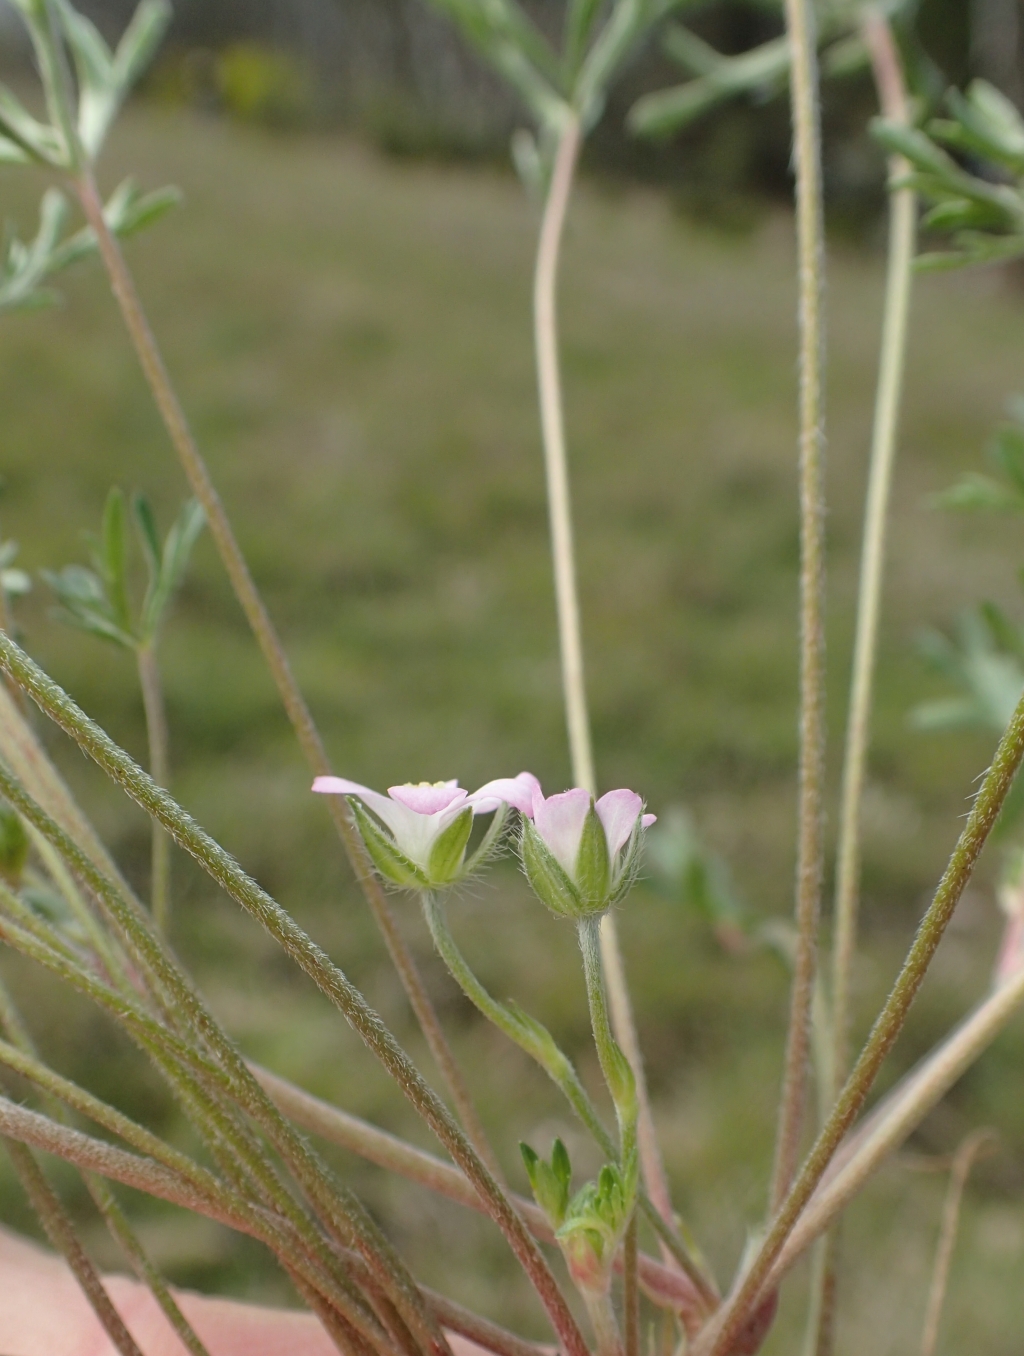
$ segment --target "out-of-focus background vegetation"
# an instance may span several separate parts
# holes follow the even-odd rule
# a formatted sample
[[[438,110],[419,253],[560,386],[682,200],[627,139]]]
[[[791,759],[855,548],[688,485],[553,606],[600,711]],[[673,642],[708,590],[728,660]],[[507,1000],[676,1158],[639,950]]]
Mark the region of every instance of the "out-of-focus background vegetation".
[[[173,43],[115,137],[102,176],[181,185],[184,208],[128,248],[198,436],[340,772],[373,785],[457,776],[467,785],[530,767],[552,791],[568,783],[527,306],[536,216],[500,155],[517,110],[431,15],[405,2],[180,5]],[[755,924],[787,915],[792,881],[796,656],[795,316],[792,226],[785,201],[786,108],[733,109],[657,152],[627,143],[614,107],[573,210],[564,259],[564,343],[585,626],[600,782],[638,787],[659,814],[686,806]],[[949,517],[929,497],[975,467],[1021,376],[1024,312],[1019,274],[1009,270],[924,279],[916,296],[866,814],[865,945],[856,980],[861,1023],[884,992],[958,831],[967,799],[995,741],[992,734],[922,735],[907,720],[915,704],[949,690],[920,658],[915,638],[986,596],[1020,618],[1018,521]],[[323,942],[413,1051],[431,1067],[209,542],[202,540],[163,646],[177,797]],[[621,928],[677,1204],[726,1277],[764,1206],[787,994],[783,965],[766,949],[732,955],[676,893],[652,877],[622,907]],[[168,523],[186,492],[95,264],[64,280],[62,309],[6,319],[0,329],[0,523],[31,573],[84,559],[110,485],[147,491]],[[957,1252],[943,1350],[1009,1356],[1020,1352],[1020,1278],[1024,1257],[1024,1033],[1018,1020],[850,1214],[840,1349],[883,1354],[914,1349],[945,1179],[922,1169],[982,1123],[999,1129],[1001,1150],[977,1171]],[[831,779],[838,775],[881,297],[882,161],[858,129],[872,104],[866,84],[830,89],[829,573]],[[344,1106],[427,1144],[405,1104],[328,1006],[240,913],[176,856],[174,940],[245,1051]],[[572,934],[543,913],[508,861],[458,901],[453,923],[481,976],[549,1021],[598,1088]],[[488,1225],[335,1154],[424,1280],[523,1328],[542,1331],[536,1310]],[[545,1081],[473,1015],[434,962],[412,905],[398,908],[512,1179],[522,1188],[516,1141],[563,1135],[583,1168],[593,1159]],[[3,967],[59,1065],[163,1127],[174,1115],[156,1076],[90,1011],[6,956]],[[144,724],[130,656],[57,625],[39,581],[17,613],[24,644],[120,742],[144,758]],[[884,1081],[891,1082],[985,990],[1000,931],[994,848],[965,900]],[[289,1292],[252,1244],[139,1200],[145,1239],[176,1282],[285,1302]],[[927,2],[920,20],[938,68],[960,80],[971,62],[1014,94],[1015,65],[985,27],[1000,6]],[[148,825],[48,731],[53,753],[142,891],[147,887]],[[43,180],[3,171],[3,216],[31,228]],[[774,21],[723,10],[707,33],[740,49]],[[793,1287],[767,1351],[797,1351],[800,1287]],[[0,1165],[0,1215],[32,1228],[7,1169]],[[93,6],[116,30],[121,8]]]

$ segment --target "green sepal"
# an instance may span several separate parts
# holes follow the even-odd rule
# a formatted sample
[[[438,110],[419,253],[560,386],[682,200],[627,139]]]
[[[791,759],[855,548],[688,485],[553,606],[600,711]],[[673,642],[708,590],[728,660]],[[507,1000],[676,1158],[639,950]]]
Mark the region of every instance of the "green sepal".
[[[611,868],[606,834],[592,796],[590,807],[585,818],[575,865],[575,884],[582,903],[587,911],[603,911],[608,905],[611,886]]]
[[[560,1139],[556,1139],[552,1149],[552,1158],[550,1163],[541,1158],[528,1144],[520,1143],[520,1150],[535,1200],[554,1229],[559,1229],[564,1222],[569,1204],[571,1181],[571,1166],[567,1150]]]
[[[543,903],[557,916],[578,918],[584,916],[588,911],[572,881],[544,842],[531,821],[523,816],[520,845],[523,865],[532,888]]]
[[[508,803],[502,802],[494,813],[491,823],[479,845],[472,855],[464,864],[462,875],[469,876],[486,863],[495,851],[508,820],[509,808]]]
[[[462,874],[466,848],[472,830],[473,810],[468,806],[436,839],[431,849],[427,874],[432,885],[450,884]]]
[[[402,887],[420,890],[430,888],[430,883],[423,871],[397,848],[394,842],[377,824],[357,798],[350,796],[346,798],[354,817],[365,847],[375,867],[388,880]]]

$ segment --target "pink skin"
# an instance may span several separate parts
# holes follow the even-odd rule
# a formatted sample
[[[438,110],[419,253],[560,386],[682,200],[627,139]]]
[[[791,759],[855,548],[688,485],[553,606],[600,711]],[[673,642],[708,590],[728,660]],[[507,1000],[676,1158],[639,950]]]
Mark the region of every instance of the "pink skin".
[[[532,817],[538,832],[556,859],[571,878],[574,873],[585,819],[591,805],[591,796],[585,789],[576,788],[545,799],[538,785],[533,797]],[[595,802],[595,808],[605,831],[611,863],[614,867],[639,818],[645,830],[656,821],[656,816],[643,813],[643,800],[637,793],[627,789],[618,789],[607,793]]]
[[[0,1229],[0,1350],[12,1356],[118,1356],[64,1262],[33,1244]],[[182,1292],[175,1297],[212,1356],[337,1356],[336,1349],[313,1317],[304,1313],[277,1310]],[[111,1299],[145,1356],[184,1356],[185,1349],[147,1290],[133,1280],[114,1275],[105,1281]],[[484,1356],[483,1349],[461,1337],[448,1335],[455,1356]]]
[[[499,779],[488,783],[471,794],[459,787],[457,782],[408,784],[390,787],[387,796],[346,779],[330,776],[317,777],[312,788],[315,793],[357,796],[390,830],[398,847],[411,861],[424,868],[428,866],[431,850],[436,840],[465,809],[470,808],[474,815],[492,813],[504,803],[529,814],[534,794],[539,791],[539,784],[530,773],[521,773],[518,777]]]

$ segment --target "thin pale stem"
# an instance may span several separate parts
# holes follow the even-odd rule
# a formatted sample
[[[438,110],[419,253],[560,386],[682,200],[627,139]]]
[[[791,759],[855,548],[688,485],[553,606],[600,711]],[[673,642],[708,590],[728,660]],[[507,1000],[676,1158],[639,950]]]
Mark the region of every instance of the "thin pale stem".
[[[856,627],[840,802],[833,923],[831,1033],[832,1037],[830,1102],[837,1098],[849,1070],[852,978],[857,946],[860,895],[862,806],[867,770],[889,506],[904,378],[917,230],[917,204],[914,190],[905,187],[891,194],[889,245],[879,369],[864,521]],[[862,26],[872,61],[880,105],[886,118],[907,125],[909,116],[900,58],[888,23],[880,13],[870,11]],[[832,1356],[837,1299],[839,1240],[834,1236],[820,1245],[823,1264],[812,1288],[819,1330],[813,1356]],[[895,156],[890,163],[890,179],[901,178],[907,163]]]
[[[969,1135],[960,1146],[954,1158],[944,1207],[921,1341],[920,1356],[933,1356],[937,1348],[941,1318],[947,1290],[959,1225],[963,1196],[971,1170],[980,1152],[995,1139],[993,1132],[985,1128]]]
[[[891,194],[889,249],[880,359],[863,535],[856,629],[839,821],[832,976],[833,1096],[838,1094],[849,1068],[850,983],[856,947],[860,877],[861,814],[869,743],[888,512],[903,385],[916,237],[916,193],[905,187]],[[883,16],[872,12],[864,26],[883,114],[890,120],[907,124],[908,112],[900,60],[890,28]],[[890,163],[891,179],[898,179],[907,163],[897,158]]]
[[[86,217],[96,234],[99,248],[121,314],[154,400],[191,487],[205,514],[207,523],[236,596],[259,645],[303,753],[314,776],[332,771],[322,740],[300,690],[277,632],[254,582],[173,385],[119,244],[105,222],[102,202],[90,172],[85,172],[73,182]],[[414,959],[398,927],[383,890],[373,870],[343,797],[324,797],[356,878],[370,907],[414,1013],[471,1143],[485,1146],[487,1141],[466,1083],[438,1019]]]
[[[576,114],[569,114],[559,139],[539,237],[534,282],[534,324],[537,376],[548,501],[564,698],[574,784],[596,795],[597,787],[586,690],[559,347],[557,292],[560,259],[564,230],[582,143],[582,131]],[[675,1228],[667,1177],[653,1124],[636,1027],[628,990],[614,916],[609,912],[602,923],[601,940],[615,1032],[635,1075],[640,1113],[639,1140],[643,1175],[649,1197],[668,1228]]]
[[[800,732],[796,901],[797,942],[771,1197],[772,1212],[777,1209],[790,1187],[797,1168],[807,1105],[811,1013],[815,982],[823,867],[823,791],[825,755],[825,646],[824,421],[823,398],[824,336],[824,247],[818,85],[814,14],[811,0],[786,0],[786,21],[792,47],[791,85],[796,173],[800,341],[799,435],[801,546]]]
[[[581,919],[578,928],[594,1040],[603,1074],[614,1103],[620,1131],[620,1160],[625,1172],[636,1153],[636,1098],[632,1072],[613,1035],[610,1023],[599,939],[600,921],[596,916]]]
[[[933,958],[1007,796],[1024,755],[1024,702],[1022,698],[996,751],[933,900],[924,917],[893,988],[829,1118],[819,1134],[791,1190],[773,1217],[760,1250],[711,1324],[706,1338],[695,1348],[694,1356],[725,1356],[755,1306],[773,1266],[844,1137],[863,1106],[881,1066],[900,1033]]]
[[[144,705],[150,756],[150,774],[159,786],[169,787],[169,739],[162,683],[157,658],[152,645],[139,646],[136,654],[139,679]],[[165,831],[153,822],[151,858],[151,910],[156,928],[162,934],[166,933],[169,920],[170,906],[170,841]]]
[[[0,633],[0,664],[36,702],[143,809],[167,828],[175,840],[264,928],[334,1004],[383,1065],[455,1161],[472,1180],[534,1286],[569,1356],[583,1356],[586,1347],[553,1274],[515,1210],[445,1107],[357,989],[283,909],[92,721],[6,636]],[[227,1067],[257,1094],[248,1110],[257,1115],[290,1155],[289,1165],[318,1204],[326,1206],[325,1185],[336,1201],[338,1192],[293,1133],[285,1135],[286,1125],[245,1068],[237,1054],[153,936],[147,934],[145,920],[129,912],[123,922],[134,934],[147,962],[188,1009]],[[70,841],[62,847],[113,911],[124,910],[124,903]],[[399,1304],[415,1297],[404,1291],[396,1297]],[[43,830],[64,837],[51,822]],[[31,804],[22,811],[39,820]],[[379,1231],[373,1230],[375,1245],[380,1246]],[[372,1265],[376,1246],[367,1252]]]

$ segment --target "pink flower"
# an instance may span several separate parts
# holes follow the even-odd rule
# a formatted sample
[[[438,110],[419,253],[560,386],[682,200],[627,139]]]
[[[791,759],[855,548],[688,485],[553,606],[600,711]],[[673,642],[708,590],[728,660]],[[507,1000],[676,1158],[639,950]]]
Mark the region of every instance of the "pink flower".
[[[464,854],[474,816],[512,807],[529,814],[539,785],[531,774],[521,773],[518,777],[493,780],[471,794],[459,787],[457,781],[398,785],[389,788],[387,796],[352,781],[332,776],[317,776],[312,789],[316,793],[345,795],[356,806],[370,810],[390,833],[384,836],[364,811],[356,816],[365,844],[379,870],[397,883],[417,888],[450,883],[465,872]],[[501,830],[499,823],[493,837]]]
[[[557,913],[578,916],[588,913],[602,912],[623,895],[631,882],[643,833],[657,818],[644,812],[642,797],[629,789],[617,789],[596,800],[584,789],[576,788],[545,799],[538,784],[534,791],[530,816],[532,824],[524,823],[522,838],[523,857],[529,879],[541,899]]]

